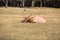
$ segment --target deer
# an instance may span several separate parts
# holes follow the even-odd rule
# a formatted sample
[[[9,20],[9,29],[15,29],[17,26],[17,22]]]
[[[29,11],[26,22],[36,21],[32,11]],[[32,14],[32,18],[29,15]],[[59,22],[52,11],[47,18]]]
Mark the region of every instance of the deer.
[[[35,23],[46,23],[46,19],[40,16],[36,15],[33,15],[31,14],[27,16],[22,22],[26,22]]]

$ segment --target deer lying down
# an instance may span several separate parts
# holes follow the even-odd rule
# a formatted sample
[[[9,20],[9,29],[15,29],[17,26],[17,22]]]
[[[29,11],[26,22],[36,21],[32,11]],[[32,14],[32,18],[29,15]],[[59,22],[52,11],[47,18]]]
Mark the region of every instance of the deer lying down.
[[[26,22],[35,23],[46,23],[46,19],[37,15],[29,15],[29,16],[25,18],[22,22]]]

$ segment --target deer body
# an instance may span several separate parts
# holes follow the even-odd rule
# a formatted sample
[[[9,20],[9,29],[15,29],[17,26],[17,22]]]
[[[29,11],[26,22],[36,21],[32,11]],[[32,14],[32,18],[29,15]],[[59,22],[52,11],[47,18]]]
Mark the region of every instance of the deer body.
[[[35,23],[46,23],[46,19],[43,18],[43,17],[36,15],[30,15],[24,19],[24,22],[28,22]]]

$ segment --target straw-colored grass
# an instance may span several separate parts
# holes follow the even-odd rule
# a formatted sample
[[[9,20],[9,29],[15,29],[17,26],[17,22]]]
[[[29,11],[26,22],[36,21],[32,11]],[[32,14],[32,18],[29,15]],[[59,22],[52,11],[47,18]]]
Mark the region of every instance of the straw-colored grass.
[[[60,40],[60,9],[54,8],[16,8],[10,7],[6,8],[2,7],[1,9],[0,7],[0,40]],[[31,13],[33,15],[37,15],[45,17],[47,20],[48,21],[44,24],[36,23],[21,23],[21,20],[25,19],[23,18],[25,17]]]

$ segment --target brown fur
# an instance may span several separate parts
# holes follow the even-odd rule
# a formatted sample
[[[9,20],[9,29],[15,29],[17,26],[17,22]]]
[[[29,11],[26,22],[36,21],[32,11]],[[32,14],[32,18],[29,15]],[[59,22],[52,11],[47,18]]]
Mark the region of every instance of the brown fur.
[[[46,19],[44,19],[44,18],[37,15],[29,15],[29,16],[25,18],[22,22],[26,22],[35,23],[46,23]]]

